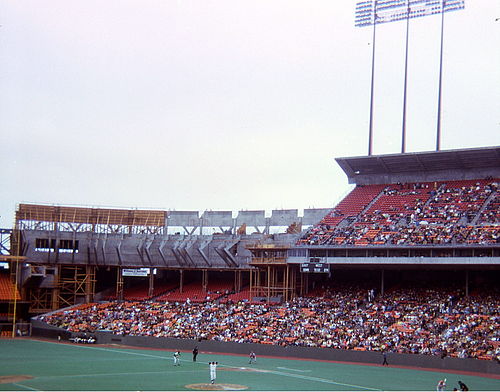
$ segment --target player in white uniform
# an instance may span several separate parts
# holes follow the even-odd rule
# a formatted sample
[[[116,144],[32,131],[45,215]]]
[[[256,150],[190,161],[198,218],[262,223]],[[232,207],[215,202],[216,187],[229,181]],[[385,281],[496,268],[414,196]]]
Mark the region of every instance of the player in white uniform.
[[[209,364],[210,370],[210,374],[211,384],[215,384],[214,383],[216,379],[216,371],[218,363],[219,362],[210,362]]]
[[[173,356],[174,362],[174,366],[180,366],[180,356],[181,354],[179,350],[178,350],[176,351],[175,351]]]
[[[256,363],[256,354],[252,351],[249,356],[249,364]]]
[[[446,384],[447,379],[446,378],[443,380],[439,380],[438,384],[437,385],[436,389],[438,392],[443,391],[445,390]]]

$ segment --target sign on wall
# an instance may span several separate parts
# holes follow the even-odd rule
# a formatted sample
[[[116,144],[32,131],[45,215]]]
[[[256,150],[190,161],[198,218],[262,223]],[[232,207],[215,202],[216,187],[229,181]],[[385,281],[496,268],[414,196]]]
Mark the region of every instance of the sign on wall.
[[[144,277],[149,276],[150,270],[149,268],[138,268],[136,269],[123,269],[122,272],[122,276],[127,276]]]

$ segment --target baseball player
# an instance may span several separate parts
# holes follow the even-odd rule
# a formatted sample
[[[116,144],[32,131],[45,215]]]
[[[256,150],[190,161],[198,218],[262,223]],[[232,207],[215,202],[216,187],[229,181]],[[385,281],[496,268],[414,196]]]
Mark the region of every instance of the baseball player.
[[[214,383],[216,379],[216,371],[218,363],[219,362],[209,362],[210,375],[211,383],[211,384],[215,384]]]
[[[442,380],[438,380],[440,381],[438,382],[436,390],[439,392],[442,391],[444,391],[446,386],[446,378]]]
[[[174,366],[180,366],[180,358],[181,354],[179,350],[178,350],[174,352],[173,357],[174,362]]]

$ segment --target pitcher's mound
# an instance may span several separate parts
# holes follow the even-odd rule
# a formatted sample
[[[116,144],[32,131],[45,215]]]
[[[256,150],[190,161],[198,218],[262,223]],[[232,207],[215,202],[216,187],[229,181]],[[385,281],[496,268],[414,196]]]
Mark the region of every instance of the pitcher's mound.
[[[19,382],[25,380],[31,379],[33,378],[32,376],[24,375],[10,375],[6,376],[0,376],[0,384],[13,383]]]
[[[206,383],[199,383],[197,384],[192,384],[186,385],[186,388],[197,390],[212,391],[238,391],[247,389],[248,387],[243,385],[233,384],[224,384],[218,383],[214,384]]]

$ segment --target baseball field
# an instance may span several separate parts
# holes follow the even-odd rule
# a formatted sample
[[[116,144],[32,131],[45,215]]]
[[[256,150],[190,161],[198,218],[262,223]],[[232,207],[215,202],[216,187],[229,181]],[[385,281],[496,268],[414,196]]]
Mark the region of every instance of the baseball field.
[[[409,368],[363,364],[358,364],[288,358],[264,357],[257,355],[257,362],[251,365],[246,356],[201,352],[194,363],[190,352],[182,352],[180,366],[174,366],[172,351],[141,349],[117,346],[109,346],[63,343],[30,339],[0,339],[0,390],[31,391],[76,391],[117,390],[138,391],[223,390],[312,391],[396,391],[411,390],[434,391],[439,380],[446,379],[446,390],[451,391],[462,381],[472,390],[500,390],[500,377],[469,373],[445,372],[438,370]],[[208,362],[218,361],[216,382],[211,385]]]

